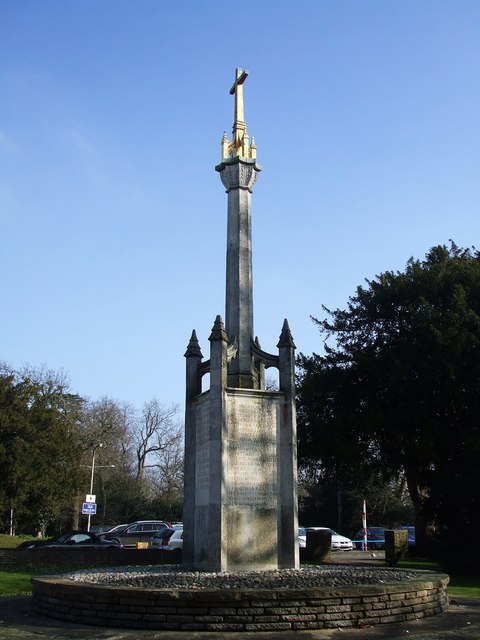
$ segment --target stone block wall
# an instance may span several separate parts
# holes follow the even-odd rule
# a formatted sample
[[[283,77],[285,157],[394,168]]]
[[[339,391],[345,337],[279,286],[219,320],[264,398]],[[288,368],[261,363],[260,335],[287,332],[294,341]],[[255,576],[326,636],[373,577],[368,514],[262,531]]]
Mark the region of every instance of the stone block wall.
[[[391,584],[328,588],[221,591],[167,590],[104,586],[79,583],[51,577],[33,579],[33,606],[36,613],[59,619],[98,626],[185,631],[281,631],[360,627],[412,620],[440,613],[448,607],[447,591],[448,575],[426,572],[420,579]]]
[[[182,560],[181,550],[165,551],[154,549],[120,549],[114,548],[101,550],[78,547],[72,548],[67,546],[63,548],[13,549],[0,549],[0,567],[4,568],[25,565],[34,565],[52,564],[56,565],[81,568],[86,567],[138,565],[167,564],[180,564]]]

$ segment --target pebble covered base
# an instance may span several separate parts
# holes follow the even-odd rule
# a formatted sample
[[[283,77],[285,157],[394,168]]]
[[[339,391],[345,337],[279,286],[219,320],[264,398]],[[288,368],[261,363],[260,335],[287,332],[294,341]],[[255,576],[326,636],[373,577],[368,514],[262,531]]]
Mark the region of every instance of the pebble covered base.
[[[72,622],[110,627],[195,631],[278,631],[357,627],[412,620],[436,614],[446,610],[448,606],[447,590],[448,576],[434,572],[338,565],[329,565],[291,570],[221,574],[182,571],[177,567],[128,567],[95,571],[80,571],[59,577],[41,577],[33,579],[33,608],[36,613]]]

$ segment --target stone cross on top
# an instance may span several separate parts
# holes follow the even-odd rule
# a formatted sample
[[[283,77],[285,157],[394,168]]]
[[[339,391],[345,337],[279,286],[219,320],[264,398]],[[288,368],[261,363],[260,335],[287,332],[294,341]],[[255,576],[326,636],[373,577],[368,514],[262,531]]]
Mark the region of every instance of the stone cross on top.
[[[253,136],[250,144],[244,117],[243,89],[243,85],[248,75],[248,71],[237,68],[235,82],[230,90],[230,94],[235,96],[234,118],[233,131],[232,129],[233,137],[231,143],[228,139],[226,132],[224,132],[222,140],[222,161],[228,160],[229,158],[240,157],[256,159],[256,148]]]
[[[248,75],[248,70],[243,71],[237,67],[236,72],[236,78],[235,82],[230,90],[230,95],[235,95],[234,127],[234,130],[239,124],[245,126],[244,117],[243,94],[243,85]]]

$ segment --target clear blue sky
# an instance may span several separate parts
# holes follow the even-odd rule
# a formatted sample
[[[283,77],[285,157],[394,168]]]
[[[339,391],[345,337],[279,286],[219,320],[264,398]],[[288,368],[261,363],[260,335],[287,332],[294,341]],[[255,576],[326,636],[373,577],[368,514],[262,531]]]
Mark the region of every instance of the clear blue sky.
[[[253,195],[255,331],[264,349],[274,352],[283,320],[287,316],[299,352],[321,351],[321,339],[309,316],[323,317],[321,305],[343,308],[359,284],[385,270],[402,270],[410,256],[422,258],[431,246],[454,239],[460,247],[478,244],[480,225],[480,2],[476,0],[320,0],[223,2],[210,0],[0,0],[0,222],[2,324],[0,358],[16,368],[25,363],[67,372],[73,390],[94,400],[106,395],[138,406],[156,396],[163,404],[184,403],[184,353],[193,327],[208,358],[208,337],[216,315],[224,315],[226,195],[214,167],[219,162],[222,131],[231,134],[234,101],[228,92],[237,66],[251,71],[245,86],[245,111],[249,133],[254,134],[262,170]]]

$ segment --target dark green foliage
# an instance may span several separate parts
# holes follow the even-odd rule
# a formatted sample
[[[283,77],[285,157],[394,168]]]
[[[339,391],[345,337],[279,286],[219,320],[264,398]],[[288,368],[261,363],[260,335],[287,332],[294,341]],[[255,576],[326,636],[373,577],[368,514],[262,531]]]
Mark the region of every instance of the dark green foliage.
[[[443,554],[449,549],[462,549],[461,539],[475,539],[480,529],[480,346],[480,254],[474,249],[461,249],[451,243],[451,247],[439,246],[432,248],[424,261],[410,259],[403,273],[385,272],[358,289],[345,310],[327,311],[329,318],[316,322],[326,341],[325,356],[300,357],[299,402],[299,448],[302,464],[307,470],[320,469],[323,475],[333,474],[342,482],[354,476],[359,485],[374,480],[384,484],[404,472],[415,511],[418,543]]]
[[[3,525],[6,530],[6,515],[13,509],[14,521],[25,520],[33,531],[44,531],[49,523],[61,514],[71,501],[79,476],[76,434],[76,423],[80,407],[80,399],[70,394],[62,380],[47,373],[33,375],[31,371],[20,374],[4,370],[0,378],[0,502],[4,519]]]

